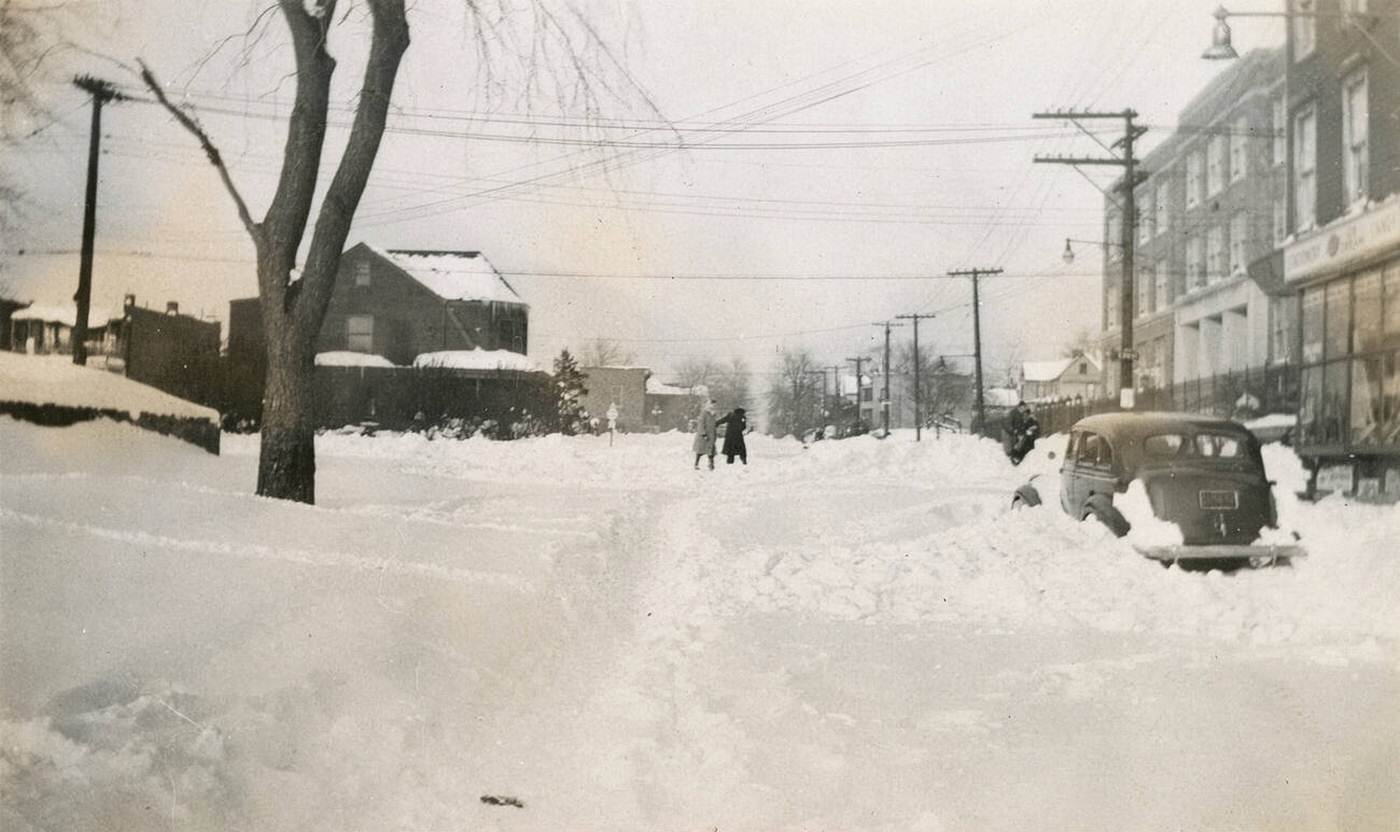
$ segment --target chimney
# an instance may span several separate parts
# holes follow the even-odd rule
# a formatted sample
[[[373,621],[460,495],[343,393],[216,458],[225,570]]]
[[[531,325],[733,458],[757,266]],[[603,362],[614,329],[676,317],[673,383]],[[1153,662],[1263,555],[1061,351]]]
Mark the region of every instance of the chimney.
[[[179,306],[177,301],[168,301],[166,305],[166,314],[171,315],[179,315]]]
[[[124,310],[130,310],[136,306],[136,296],[132,293],[124,294],[123,307]]]

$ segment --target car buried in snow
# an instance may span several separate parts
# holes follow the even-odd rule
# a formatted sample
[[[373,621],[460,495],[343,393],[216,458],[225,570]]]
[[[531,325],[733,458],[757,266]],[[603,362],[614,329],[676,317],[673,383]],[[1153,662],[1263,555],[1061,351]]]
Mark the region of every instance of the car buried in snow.
[[[1306,554],[1293,535],[1280,534],[1272,481],[1267,478],[1258,441],[1244,426],[1223,418],[1163,412],[1116,412],[1084,417],[1072,427],[1058,477],[1040,474],[1014,492],[1012,508],[1037,506],[1057,498],[1063,511],[1080,520],[1096,519],[1119,537],[1127,537],[1141,554],[1163,563],[1226,568],[1281,564]],[[1169,529],[1170,542],[1149,535],[1147,542],[1134,541],[1129,515],[1142,525]],[[1129,512],[1133,484],[1140,483],[1152,516],[1144,516],[1145,506]]]

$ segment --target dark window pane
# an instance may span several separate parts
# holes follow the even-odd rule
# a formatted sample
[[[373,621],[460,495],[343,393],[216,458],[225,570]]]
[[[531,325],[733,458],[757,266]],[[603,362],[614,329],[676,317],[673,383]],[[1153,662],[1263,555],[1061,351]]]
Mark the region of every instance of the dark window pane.
[[[1301,376],[1299,428],[1303,441],[1307,443],[1315,443],[1321,441],[1321,408],[1323,368],[1319,366],[1303,370]]]
[[[1384,405],[1383,409],[1384,421],[1379,431],[1381,444],[1400,445],[1400,351],[1389,353],[1384,359],[1384,374],[1383,385]]]
[[[1349,377],[1349,362],[1330,362],[1325,367],[1321,407],[1321,441],[1330,444],[1344,441],[1344,427],[1347,423],[1347,392]]]
[[[1354,359],[1351,398],[1351,443],[1357,445],[1374,445],[1380,442],[1380,431],[1382,423],[1382,360],[1378,358]]]
[[[1325,356],[1329,360],[1342,357],[1349,354],[1350,337],[1350,292],[1351,282],[1348,278],[1334,281],[1326,286],[1326,311]]]
[[[1304,292],[1302,318],[1303,348],[1302,359],[1304,363],[1311,363],[1322,360],[1323,355],[1323,332],[1324,328],[1323,309],[1323,291],[1321,287],[1315,287]]]
[[[1360,353],[1375,351],[1381,348],[1381,273],[1378,268],[1357,276],[1354,284],[1355,352]]]

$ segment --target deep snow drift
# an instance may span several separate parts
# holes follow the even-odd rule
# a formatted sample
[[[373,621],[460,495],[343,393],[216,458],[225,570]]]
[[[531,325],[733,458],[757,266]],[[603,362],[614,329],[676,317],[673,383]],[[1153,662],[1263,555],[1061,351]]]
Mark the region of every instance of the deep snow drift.
[[[1048,509],[1008,512],[1011,490],[1036,470],[1053,471],[1054,437],[1016,470],[993,443],[958,436],[915,444],[909,435],[801,445],[750,436],[750,466],[691,471],[688,435],[546,438],[505,443],[327,435],[318,440],[321,506],[305,507],[253,498],[257,438],[225,436],[223,458],[107,422],[46,430],[0,419],[0,718],[0,828],[9,829],[1194,829],[1390,829],[1399,813],[1400,730],[1394,705],[1400,695],[1400,508],[1291,500],[1301,472],[1287,449],[1268,449],[1283,512],[1312,553],[1293,567],[1223,575],[1162,569],[1101,529]]]

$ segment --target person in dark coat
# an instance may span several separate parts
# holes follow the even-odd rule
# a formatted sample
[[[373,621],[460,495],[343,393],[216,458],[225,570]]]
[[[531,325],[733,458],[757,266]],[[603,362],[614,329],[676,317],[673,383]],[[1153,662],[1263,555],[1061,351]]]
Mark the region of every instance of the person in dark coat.
[[[725,424],[726,428],[722,451],[728,464],[732,464],[736,455],[743,464],[747,465],[747,455],[746,444],[744,436],[747,430],[746,412],[744,408],[738,407],[716,422],[716,426]]]

